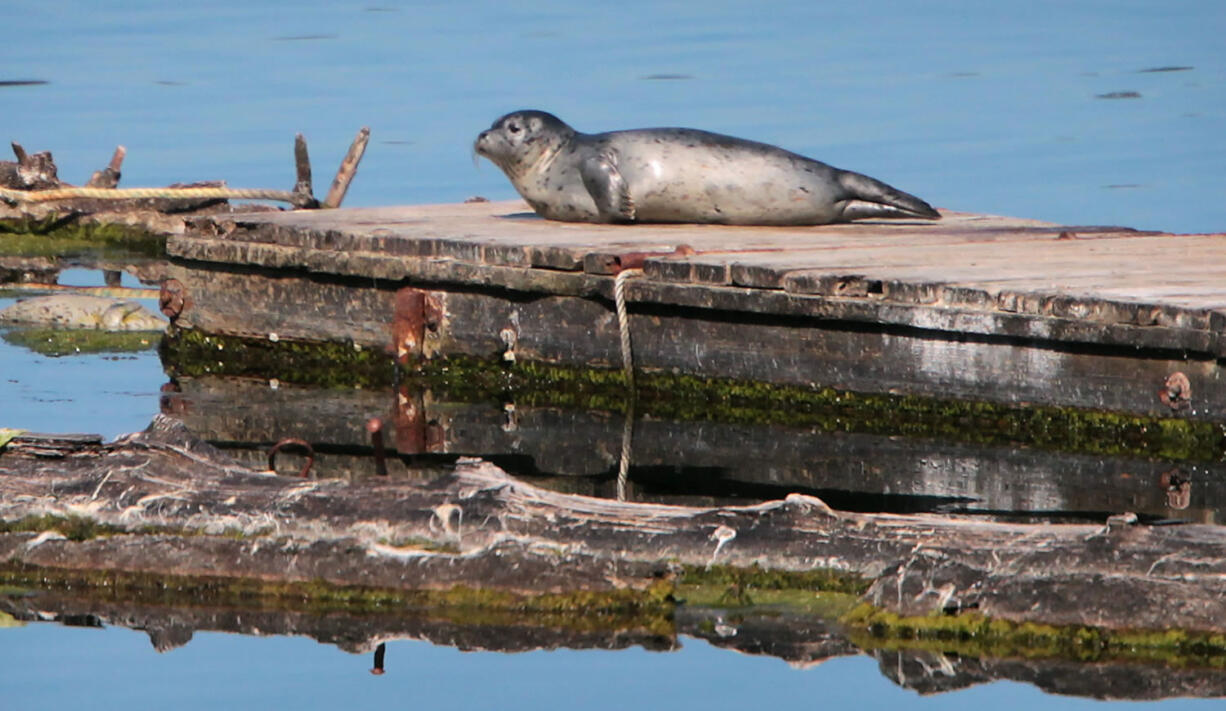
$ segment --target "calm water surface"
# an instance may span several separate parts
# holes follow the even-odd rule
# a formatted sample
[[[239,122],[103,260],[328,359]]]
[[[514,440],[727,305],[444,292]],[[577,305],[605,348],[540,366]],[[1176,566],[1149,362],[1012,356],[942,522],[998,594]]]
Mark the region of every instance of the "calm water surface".
[[[291,187],[293,134],[307,135],[321,193],[358,127],[371,126],[372,141],[346,204],[379,205],[515,196],[502,174],[487,163],[474,168],[470,142],[498,115],[523,106],[551,110],[585,132],[654,125],[687,125],[761,140],[877,177],[943,207],[1080,224],[1111,224],[1185,232],[1226,231],[1226,6],[1216,0],[987,3],[972,2],[752,3],[631,2],[583,6],[571,2],[183,3],[44,1],[7,8],[6,39],[0,46],[0,81],[43,80],[42,85],[0,87],[0,138],[54,153],[63,179],[82,184],[119,143],[129,148],[122,185],[135,187],[216,178],[241,187]],[[1081,708],[1097,702],[1045,696],[1025,684],[999,683],[922,699],[884,679],[870,658],[841,658],[804,671],[688,641],[675,653],[573,651],[466,654],[420,642],[392,642],[387,676],[369,676],[369,661],[308,640],[199,633],[186,647],[157,655],[142,633],[33,624],[0,631],[0,692],[23,707],[231,706],[321,708],[370,704],[435,707],[701,707],[1024,708]],[[166,381],[155,354],[46,358],[0,341],[0,426],[116,434],[141,429],[158,410],[158,388]],[[69,272],[62,283],[101,284],[97,273]],[[1172,701],[1162,707],[1206,707],[1217,702]]]
[[[901,709],[1069,709],[1102,708],[1104,701],[1047,695],[1028,685],[1001,681],[947,694],[922,696],[882,680],[877,663],[867,657],[843,657],[806,669],[792,668],[780,660],[739,655],[685,638],[680,652],[658,653],[636,649],[613,652],[558,650],[507,654],[468,652],[411,640],[388,644],[386,674],[370,675],[371,656],[349,654],[309,640],[283,637],[250,637],[200,632],[188,646],[160,655],[153,652],[144,633],[120,629],[86,629],[36,624],[2,631],[0,651],[0,686],[8,699],[30,700],[24,707],[60,707],[88,703],[90,708],[145,708],[169,703],[178,709],[263,708],[599,709],[656,708]],[[1173,699],[1149,704],[1156,709],[1220,709],[1221,700]]]

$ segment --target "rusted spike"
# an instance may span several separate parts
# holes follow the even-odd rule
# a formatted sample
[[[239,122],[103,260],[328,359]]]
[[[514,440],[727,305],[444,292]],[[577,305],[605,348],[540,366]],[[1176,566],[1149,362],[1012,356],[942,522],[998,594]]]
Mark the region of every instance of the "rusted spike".
[[[374,654],[374,666],[369,672],[374,675],[383,675],[385,672],[384,666],[385,654],[385,643],[379,643]]]
[[[268,456],[268,469],[275,473],[275,460],[277,453],[286,447],[293,446],[303,449],[307,458],[298,475],[300,478],[307,478],[314,461],[314,451],[310,444],[304,440],[295,438],[285,438],[276,443],[270,450]]]
[[[355,175],[369,139],[370,131],[369,127],[363,127],[358,133],[350,147],[339,169],[328,193],[322,204],[322,208],[336,208],[340,206]]]
[[[121,145],[116,148],[108,165],[103,169],[94,173],[86,184],[86,187],[116,188],[120,180],[122,163],[126,155],[126,148]]]
[[[368,420],[366,424],[366,429],[370,433],[372,444],[374,448],[375,466],[376,475],[381,476],[387,476],[386,457],[383,434],[383,421],[379,418],[375,417]]]

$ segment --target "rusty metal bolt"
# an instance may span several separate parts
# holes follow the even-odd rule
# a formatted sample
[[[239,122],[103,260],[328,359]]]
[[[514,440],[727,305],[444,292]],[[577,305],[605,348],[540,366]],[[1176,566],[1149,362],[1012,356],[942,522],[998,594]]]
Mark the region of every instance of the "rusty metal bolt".
[[[270,450],[268,456],[268,469],[275,473],[275,460],[277,453],[286,447],[294,446],[300,448],[304,451],[307,458],[298,475],[300,478],[307,478],[314,461],[314,452],[312,446],[304,440],[295,438],[285,438],[276,443]]]
[[[168,317],[172,322],[178,319],[181,313],[189,307],[190,301],[187,291],[184,285],[176,279],[166,279],[161,284],[159,298],[159,307],[162,313]]]
[[[1190,506],[1191,498],[1191,482],[1177,469],[1173,469],[1162,474],[1159,479],[1159,484],[1166,491],[1168,507],[1178,510],[1184,510]]]
[[[374,675],[383,675],[385,672],[384,666],[385,654],[385,643],[380,643],[377,647],[374,654],[374,666],[369,672]]]
[[[1192,391],[1189,379],[1183,372],[1175,372],[1166,378],[1163,386],[1158,392],[1159,398],[1163,404],[1176,411],[1190,407]]]
[[[383,434],[383,422],[379,417],[369,418],[366,424],[366,429],[370,435],[374,450],[375,466],[375,473],[379,476],[387,476],[386,457]]]

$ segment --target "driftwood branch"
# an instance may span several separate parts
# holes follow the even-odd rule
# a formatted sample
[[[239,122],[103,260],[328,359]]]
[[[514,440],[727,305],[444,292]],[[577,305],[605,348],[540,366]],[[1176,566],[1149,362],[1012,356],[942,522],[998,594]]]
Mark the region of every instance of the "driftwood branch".
[[[126,154],[126,148],[121,145],[116,148],[108,165],[101,170],[94,172],[85,187],[114,188],[118,186],[121,176],[121,167]]]
[[[24,190],[36,190],[56,188],[64,184],[58,179],[57,169],[51,153],[47,151],[30,154],[18,143],[12,141],[11,146],[17,160],[16,163],[0,161],[0,187]]]
[[[327,195],[322,204],[323,208],[336,208],[340,206],[356,173],[358,166],[366,148],[371,130],[367,127],[363,127],[358,133],[345,156]]]
[[[111,568],[156,573],[311,580],[426,589],[464,585],[530,593],[646,584],[672,564],[758,566],[772,570],[838,569],[876,580],[867,597],[882,607],[907,614],[966,609],[1005,619],[1061,624],[1226,631],[1226,528],[1202,525],[1143,527],[1120,521],[1102,525],[1021,525],[922,516],[836,512],[814,497],[797,495],[755,506],[703,508],[629,503],[556,493],[516,481],[489,463],[471,461],[432,482],[419,485],[394,476],[361,482],[292,479],[260,474],[230,462],[208,445],[190,438],[176,421],[159,417],[147,432],[56,459],[25,455],[19,438],[0,457],[0,518],[11,520],[40,515],[79,516],[128,530],[146,527],[211,534],[242,533],[242,541],[220,535],[115,537],[77,543],[45,534],[6,534],[0,559],[63,568]],[[292,544],[263,546],[269,535]]]

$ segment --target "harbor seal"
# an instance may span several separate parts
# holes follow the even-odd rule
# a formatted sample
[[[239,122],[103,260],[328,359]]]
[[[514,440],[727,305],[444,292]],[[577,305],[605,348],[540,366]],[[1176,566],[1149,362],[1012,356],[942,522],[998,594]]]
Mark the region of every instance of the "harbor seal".
[[[687,128],[652,128],[593,134],[580,133],[550,113],[524,109],[501,117],[475,139],[474,150],[500,167],[521,195],[542,218],[564,221],[611,223],[654,222],[747,225],[815,225],[869,218],[905,218],[940,219],[940,214],[924,201],[867,176],[836,168],[768,144]]]

